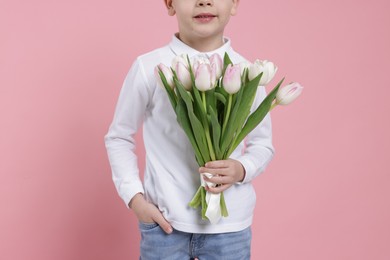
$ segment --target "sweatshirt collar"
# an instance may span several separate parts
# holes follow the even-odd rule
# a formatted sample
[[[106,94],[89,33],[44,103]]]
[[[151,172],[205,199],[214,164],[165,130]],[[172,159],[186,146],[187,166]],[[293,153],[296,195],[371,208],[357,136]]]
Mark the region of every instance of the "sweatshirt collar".
[[[201,52],[189,46],[180,40],[177,36],[177,34],[174,34],[171,41],[169,45],[170,49],[174,52],[175,55],[187,54],[190,58],[197,55],[205,55],[208,57],[215,53],[219,54],[221,58],[223,58],[225,53],[226,52],[230,52],[232,48],[231,47],[231,42],[229,38],[223,36],[223,40],[224,44],[220,47],[212,51],[208,52]]]

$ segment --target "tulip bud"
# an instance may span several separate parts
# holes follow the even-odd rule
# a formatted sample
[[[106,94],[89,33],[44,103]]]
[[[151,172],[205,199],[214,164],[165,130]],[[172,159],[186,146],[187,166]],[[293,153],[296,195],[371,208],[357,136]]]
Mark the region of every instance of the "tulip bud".
[[[180,54],[182,55],[177,55],[172,61],[172,65],[170,66],[174,69],[176,69],[177,65],[177,63],[181,63],[186,66],[188,70],[189,65],[188,64],[187,55],[185,54]]]
[[[174,87],[173,76],[172,71],[165,65],[161,63],[159,65],[155,67],[154,73],[156,77],[159,86],[160,86],[163,88],[165,88],[161,78],[159,74],[159,71],[161,71],[165,77],[168,84],[172,89]]]
[[[224,88],[229,94],[233,94],[238,92],[241,86],[241,75],[240,70],[241,70],[239,65],[233,65],[229,64],[226,69],[223,79],[223,86]]]
[[[303,88],[299,83],[295,82],[289,84],[284,87],[279,89],[276,95],[276,104],[279,105],[287,105],[289,104],[297,98],[301,93],[303,89]]]
[[[175,69],[177,77],[187,91],[191,90],[192,86],[192,82],[191,78],[190,73],[187,66],[181,62],[177,62],[176,64],[176,68]]]
[[[258,76],[262,71],[264,73],[263,74],[259,83],[260,86],[264,86],[268,84],[272,79],[277,71],[277,67],[272,62],[265,60],[263,61],[257,60],[250,66],[249,71],[249,80],[251,80]]]
[[[215,84],[215,74],[211,69],[210,64],[199,64],[195,73],[195,86],[201,91],[205,91],[209,90],[213,88]]]
[[[216,78],[220,78],[222,75],[223,64],[222,59],[219,55],[220,54],[214,53],[210,58],[210,63],[213,69],[214,67],[215,71]]]
[[[210,64],[210,62],[208,58],[202,55],[198,55],[191,58],[192,70],[195,73],[200,64]]]

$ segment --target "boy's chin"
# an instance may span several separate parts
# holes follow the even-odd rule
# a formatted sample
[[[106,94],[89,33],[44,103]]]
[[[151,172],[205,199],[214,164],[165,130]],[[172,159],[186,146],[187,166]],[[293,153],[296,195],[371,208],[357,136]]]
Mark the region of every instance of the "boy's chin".
[[[221,35],[221,31],[223,34],[223,30],[217,30],[214,28],[200,27],[202,28],[198,28],[192,32],[190,33],[194,36],[200,38],[207,38],[218,37]]]

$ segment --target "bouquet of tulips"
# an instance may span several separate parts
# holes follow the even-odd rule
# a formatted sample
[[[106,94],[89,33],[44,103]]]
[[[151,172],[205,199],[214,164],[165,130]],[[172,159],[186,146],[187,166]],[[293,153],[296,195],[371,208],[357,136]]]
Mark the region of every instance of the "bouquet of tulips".
[[[279,82],[252,114],[251,110],[258,86],[265,86],[271,81],[278,69],[272,62],[256,60],[253,64],[247,62],[242,62],[234,65],[226,52],[223,60],[218,54],[214,54],[209,58],[197,56],[191,59],[186,55],[180,55],[175,57],[170,68],[163,64],[159,64],[155,69],[155,74],[159,83],[166,91],[172,106],[177,116],[177,120],[186,134],[194,150],[196,160],[199,166],[204,166],[206,162],[227,159],[244,138],[251,132],[276,105],[286,105],[292,102],[302,91],[302,87],[297,83],[292,83],[280,89],[283,79]],[[201,214],[203,219],[207,219],[212,223],[217,223],[222,216],[227,218],[228,212],[223,193],[213,194],[206,192],[205,187],[216,185],[205,181],[201,175],[201,184],[189,205],[194,208],[201,207]],[[206,177],[212,178],[211,174],[205,173]]]

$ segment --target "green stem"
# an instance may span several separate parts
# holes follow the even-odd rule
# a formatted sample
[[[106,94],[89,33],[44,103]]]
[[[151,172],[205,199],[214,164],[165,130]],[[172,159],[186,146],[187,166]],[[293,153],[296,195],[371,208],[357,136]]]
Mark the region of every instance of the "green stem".
[[[206,192],[203,186],[202,185],[200,190],[201,192],[201,211],[202,219],[207,219],[206,215],[205,214],[207,210],[207,206],[208,206],[205,199],[206,197]]]
[[[206,137],[207,143],[209,150],[210,156],[212,161],[216,160],[215,153],[212,144],[210,135],[209,124],[207,118],[207,113],[206,98],[204,90],[202,93],[202,98],[204,109],[206,116],[205,129],[204,129]]]
[[[232,94],[229,94],[228,102],[227,113],[226,113],[223,125],[222,132],[222,136],[223,136],[225,131],[228,120],[230,116],[231,108],[232,98]]]
[[[237,146],[235,145],[237,138],[239,134],[240,133],[237,133],[234,138],[233,142],[231,143],[234,145],[231,145],[225,156],[226,156],[227,159],[233,151],[233,147]],[[272,104],[268,112],[269,112],[279,104],[276,101],[273,103]]]
[[[226,202],[225,201],[223,192],[221,192],[220,203],[221,211],[221,215],[224,217],[228,217],[228,211],[226,206]]]
[[[210,135],[209,130],[207,125],[207,129],[205,130],[206,138],[208,144],[210,155],[212,161],[215,161],[216,159],[213,147],[212,147]]]
[[[202,185],[201,187],[200,185],[196,193],[193,198],[189,204],[190,207],[196,208],[202,204],[201,189],[203,189]]]
[[[206,114],[207,114],[207,110],[206,101],[205,91],[200,92],[202,93],[202,97],[203,105],[205,113]]]
[[[275,107],[278,105],[275,101],[271,106],[269,110],[270,111]]]

